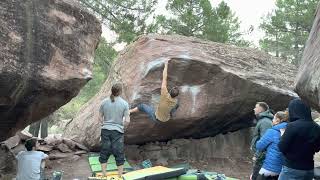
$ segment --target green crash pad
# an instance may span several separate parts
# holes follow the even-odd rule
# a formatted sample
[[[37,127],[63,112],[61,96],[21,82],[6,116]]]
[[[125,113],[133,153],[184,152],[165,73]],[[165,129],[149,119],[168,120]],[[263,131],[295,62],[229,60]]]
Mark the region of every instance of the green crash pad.
[[[194,169],[190,169],[187,173],[177,177],[172,178],[168,178],[165,180],[193,180],[204,179],[200,177],[204,177],[208,179],[209,180],[216,180],[218,176],[223,177],[222,179],[225,180],[238,180],[238,179],[227,177],[221,174],[219,174],[215,172],[211,172],[201,171],[199,172],[198,170]]]
[[[174,178],[169,178],[165,180],[196,180],[200,179],[196,176],[198,175],[185,174],[187,175],[182,175],[178,177]],[[216,180],[217,176],[211,175],[205,175],[205,177],[209,180]],[[226,177],[225,180],[238,180],[238,179]]]
[[[91,167],[91,171],[96,173],[97,172],[101,172],[101,165],[99,161],[99,154],[90,154],[88,158],[90,167]],[[115,162],[115,157],[112,155],[111,155],[108,160],[107,163],[107,171],[116,171],[117,169],[116,160]],[[128,171],[132,171],[133,169],[127,161],[125,161],[124,168],[124,170]]]
[[[127,173],[123,175],[123,179],[126,180],[161,180],[174,177],[177,177],[186,173],[186,170],[183,168],[169,168],[161,166],[156,166],[154,167],[148,168],[132,171]]]

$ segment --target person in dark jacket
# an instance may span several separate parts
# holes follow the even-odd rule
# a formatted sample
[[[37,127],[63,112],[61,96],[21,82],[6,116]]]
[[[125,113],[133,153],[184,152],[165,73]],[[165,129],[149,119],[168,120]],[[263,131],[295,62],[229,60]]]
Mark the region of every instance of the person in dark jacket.
[[[280,150],[284,156],[284,165],[280,174],[279,180],[293,180],[297,179],[302,180],[312,180],[314,173],[314,154],[320,150],[320,126],[313,121],[311,117],[311,108],[300,99],[295,99],[289,102],[289,123],[282,137],[278,146]]]
[[[251,143],[251,149],[254,153],[254,159],[253,157],[254,163],[253,172],[251,178],[252,180],[256,180],[260,169],[263,163],[263,161],[265,157],[265,153],[257,151],[256,150],[256,144],[258,140],[262,137],[267,130],[268,129],[272,127],[272,123],[273,115],[269,110],[269,106],[264,102],[259,102],[255,104],[254,113],[255,113],[257,120],[257,124],[255,128],[253,133],[253,137]]]
[[[266,132],[256,144],[256,147],[257,151],[261,151],[262,152],[266,150],[266,157],[263,164],[261,170],[260,168],[259,174],[257,179],[260,180],[278,180],[279,175],[281,171],[283,163],[283,156],[278,147],[278,144],[280,140],[281,134],[281,130],[285,129],[287,125],[288,116],[286,112],[281,111],[276,113],[272,122],[273,126],[273,127],[267,130]]]

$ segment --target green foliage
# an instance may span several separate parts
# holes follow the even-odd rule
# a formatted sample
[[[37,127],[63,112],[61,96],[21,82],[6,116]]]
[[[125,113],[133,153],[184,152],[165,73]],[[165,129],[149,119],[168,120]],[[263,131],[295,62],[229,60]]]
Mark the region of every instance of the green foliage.
[[[55,118],[62,119],[69,119],[74,117],[81,107],[84,104],[92,98],[100,89],[107,77],[109,70],[110,67],[113,61],[117,54],[117,52],[107,43],[105,39],[101,39],[101,40],[95,53],[93,72],[93,79],[88,82],[82,89],[79,93],[77,97],[73,98],[70,102],[58,110],[55,114]]]
[[[302,55],[305,45],[305,43],[311,30],[313,21],[317,6],[318,0],[276,0],[276,8],[273,12],[268,14],[263,20],[260,26],[265,33],[265,37],[260,40],[260,45],[262,49],[266,51],[275,55],[275,56],[284,58],[298,66],[301,59]]]
[[[247,46],[250,44],[241,38],[240,28],[240,24],[239,20],[231,10],[229,6],[223,0],[216,8],[212,7],[209,0],[168,0],[168,3],[166,7],[175,17],[168,18],[163,15],[157,16],[157,24],[159,27],[161,33],[170,34],[180,34],[180,35],[197,37],[208,40],[217,42],[228,43],[243,46]]]
[[[103,21],[106,26],[111,30],[117,33],[118,37],[116,41],[120,43],[123,42],[129,43],[132,42],[135,38],[137,36],[148,33],[154,30],[153,25],[147,25],[147,21],[153,13],[157,0],[79,0],[83,5],[98,15]]]
[[[216,42],[229,43],[241,46],[249,46],[250,43],[241,38],[240,27],[240,21],[231,10],[227,3],[222,1],[216,8],[212,7],[209,0],[168,0],[166,7],[173,17],[170,18],[164,15],[160,15],[154,18],[154,12],[158,0],[79,0],[83,5],[98,15],[103,21],[108,28],[116,33],[118,37],[116,42],[121,43],[121,42],[130,43],[139,35],[150,33],[171,34],[180,34],[180,35],[197,37]]]

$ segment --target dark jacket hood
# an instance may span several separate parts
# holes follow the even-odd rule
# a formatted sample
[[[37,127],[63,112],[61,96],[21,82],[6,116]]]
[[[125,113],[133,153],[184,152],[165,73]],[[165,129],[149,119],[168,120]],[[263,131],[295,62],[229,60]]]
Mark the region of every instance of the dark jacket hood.
[[[292,122],[298,120],[312,121],[311,112],[311,108],[300,99],[294,99],[290,101],[289,106],[289,121]]]

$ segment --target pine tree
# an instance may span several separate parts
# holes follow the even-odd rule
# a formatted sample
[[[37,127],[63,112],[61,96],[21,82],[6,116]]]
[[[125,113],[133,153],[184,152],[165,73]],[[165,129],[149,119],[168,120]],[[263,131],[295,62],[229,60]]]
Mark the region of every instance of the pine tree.
[[[276,0],[276,8],[273,12],[268,14],[263,20],[260,26],[265,33],[265,37],[260,40],[260,44],[261,48],[270,53],[275,55],[275,56],[284,58],[296,65],[299,65],[305,45],[307,39],[312,26],[313,21],[317,6],[318,1],[314,0]]]

